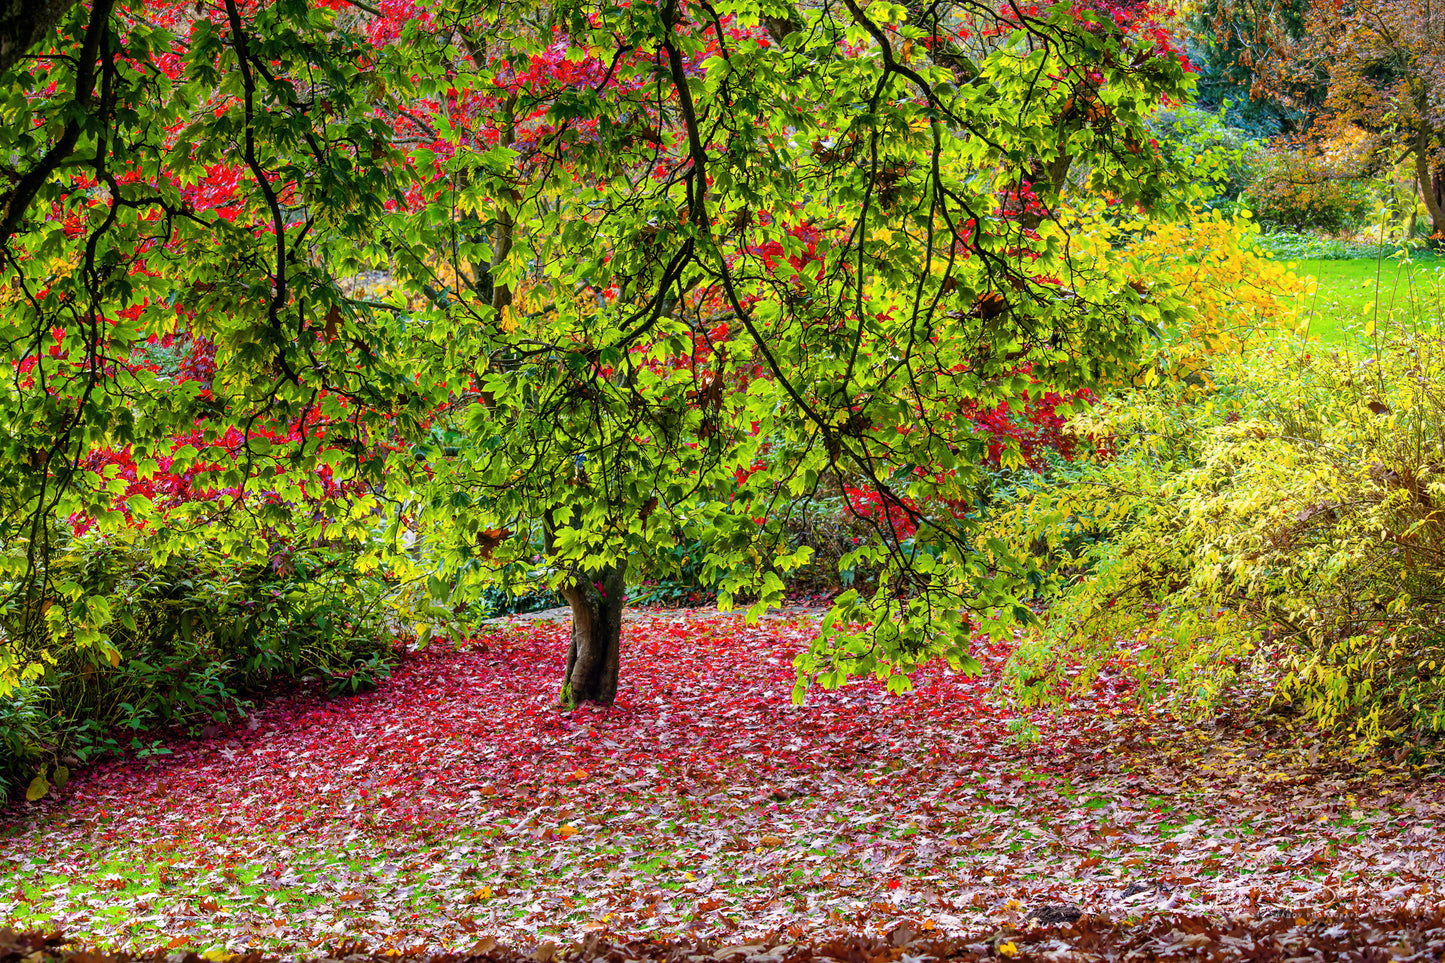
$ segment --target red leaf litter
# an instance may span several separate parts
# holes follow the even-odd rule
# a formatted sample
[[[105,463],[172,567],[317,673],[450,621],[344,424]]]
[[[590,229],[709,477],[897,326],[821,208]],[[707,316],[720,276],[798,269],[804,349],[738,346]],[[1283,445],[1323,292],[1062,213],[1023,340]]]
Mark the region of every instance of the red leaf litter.
[[[216,739],[172,743],[170,755],[102,764],[76,775],[59,797],[10,809],[1,841],[0,924],[27,929],[58,929],[114,947],[258,947],[300,952],[350,939],[368,947],[457,951],[486,936],[511,946],[583,940],[811,941],[845,932],[876,939],[900,930],[940,939],[1080,918],[1096,927],[1175,919],[1312,921],[1327,913],[1428,912],[1440,908],[1442,795],[1439,783],[1403,769],[1351,771],[1320,758],[1315,733],[1240,716],[1189,727],[1164,715],[1138,715],[1119,679],[1057,710],[1024,715],[999,692],[998,675],[1012,644],[976,640],[984,674],[973,679],[930,664],[904,697],[866,680],[792,704],[793,657],[816,633],[816,612],[749,626],[733,615],[640,612],[625,628],[621,689],[615,706],[560,713],[556,702],[568,630],[566,622],[509,623],[457,650],[438,646],[408,658],[379,690],[336,700],[306,694],[274,700]]]

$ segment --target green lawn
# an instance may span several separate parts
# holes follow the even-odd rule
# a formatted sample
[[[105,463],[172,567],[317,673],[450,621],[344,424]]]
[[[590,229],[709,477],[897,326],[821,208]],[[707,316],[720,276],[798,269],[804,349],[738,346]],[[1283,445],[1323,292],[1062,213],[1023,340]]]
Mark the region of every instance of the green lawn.
[[[1301,307],[1309,323],[1309,334],[1324,341],[1342,343],[1354,333],[1361,334],[1368,320],[1376,317],[1381,324],[1392,317],[1399,322],[1439,322],[1445,314],[1445,260],[1418,254],[1411,263],[1385,258],[1338,260],[1304,259],[1291,262],[1297,274],[1314,276],[1318,288]]]

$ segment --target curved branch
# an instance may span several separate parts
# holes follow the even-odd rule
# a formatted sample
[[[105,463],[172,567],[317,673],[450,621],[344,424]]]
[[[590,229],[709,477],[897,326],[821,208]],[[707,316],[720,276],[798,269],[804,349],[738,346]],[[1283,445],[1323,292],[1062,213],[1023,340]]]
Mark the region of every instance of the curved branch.
[[[277,195],[256,153],[254,108],[255,80],[252,72],[249,46],[236,0],[226,0],[226,8],[243,87],[243,106],[245,118],[243,158],[261,192],[272,219],[272,226],[275,236],[275,272],[273,276],[273,293],[267,308],[268,321],[276,335],[284,343],[287,335],[281,329],[281,314],[288,300],[287,256],[284,218]],[[299,378],[288,363],[283,348],[277,350],[277,362],[289,381],[299,385]]]

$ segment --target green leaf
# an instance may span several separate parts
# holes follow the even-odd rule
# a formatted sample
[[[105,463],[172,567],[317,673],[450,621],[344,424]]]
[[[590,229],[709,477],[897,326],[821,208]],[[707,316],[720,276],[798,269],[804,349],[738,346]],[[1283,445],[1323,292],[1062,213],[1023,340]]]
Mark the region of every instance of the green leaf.
[[[51,786],[46,777],[46,772],[43,768],[32,780],[27,787],[25,795],[27,800],[32,802],[37,801],[49,793]]]

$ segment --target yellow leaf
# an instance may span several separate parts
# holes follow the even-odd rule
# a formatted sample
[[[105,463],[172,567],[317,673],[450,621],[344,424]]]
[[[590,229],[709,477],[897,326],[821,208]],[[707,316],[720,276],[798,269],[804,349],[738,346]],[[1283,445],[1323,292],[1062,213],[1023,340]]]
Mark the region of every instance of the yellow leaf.
[[[998,951],[1000,955],[1011,958],[1019,955],[1019,950],[1013,942],[1009,941],[998,945]]]

